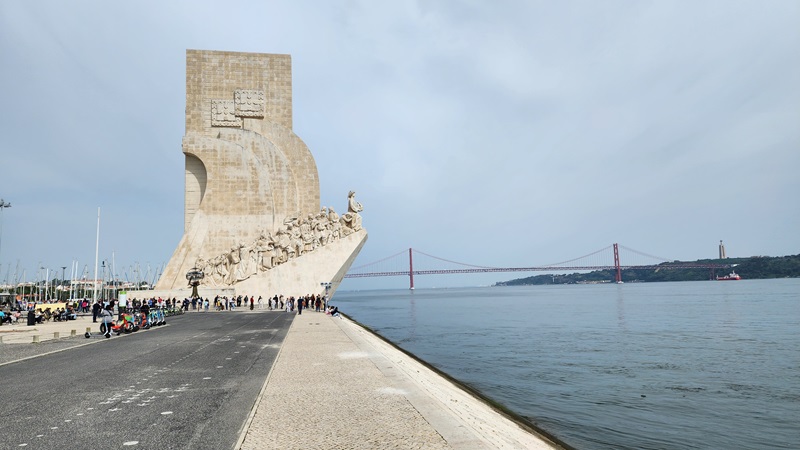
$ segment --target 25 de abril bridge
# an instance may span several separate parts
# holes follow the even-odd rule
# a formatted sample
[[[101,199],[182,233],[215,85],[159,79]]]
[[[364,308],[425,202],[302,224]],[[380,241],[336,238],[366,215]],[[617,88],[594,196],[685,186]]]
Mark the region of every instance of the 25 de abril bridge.
[[[699,263],[683,262],[652,255],[615,243],[606,247],[582,256],[564,261],[527,267],[494,267],[463,263],[436,256],[411,248],[370,263],[351,268],[344,278],[384,277],[393,276],[409,276],[409,288],[414,290],[414,276],[503,272],[537,272],[614,270],[615,282],[622,283],[622,270],[635,269],[654,270],[709,269],[712,278],[715,270],[732,268],[732,264],[716,263]]]

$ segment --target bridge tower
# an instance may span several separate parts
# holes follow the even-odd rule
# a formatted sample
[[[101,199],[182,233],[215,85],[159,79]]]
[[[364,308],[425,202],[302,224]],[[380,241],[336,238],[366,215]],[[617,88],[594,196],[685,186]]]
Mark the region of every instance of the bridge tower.
[[[413,263],[412,248],[409,248],[409,266],[410,290],[414,290],[413,266]]]
[[[617,283],[622,283],[621,274],[621,270],[618,245],[619,244],[615,243],[613,244],[614,260],[615,271],[616,275],[615,277]]]

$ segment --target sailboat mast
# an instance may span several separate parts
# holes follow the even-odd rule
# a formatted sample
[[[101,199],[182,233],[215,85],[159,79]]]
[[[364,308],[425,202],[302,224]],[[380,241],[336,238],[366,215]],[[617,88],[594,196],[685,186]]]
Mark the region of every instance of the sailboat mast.
[[[97,299],[97,285],[98,267],[99,245],[100,220],[100,207],[98,207],[97,222],[96,245],[95,261],[95,265],[93,285],[93,299],[96,303]]]

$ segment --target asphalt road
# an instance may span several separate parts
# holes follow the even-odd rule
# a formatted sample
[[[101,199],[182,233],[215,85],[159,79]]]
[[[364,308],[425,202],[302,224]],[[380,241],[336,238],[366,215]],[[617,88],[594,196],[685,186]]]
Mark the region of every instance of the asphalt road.
[[[192,313],[170,318],[168,325],[108,339],[97,336],[90,338],[95,343],[0,366],[0,448],[65,449],[137,448],[144,449],[224,449],[233,448],[279,350],[294,315],[282,312],[237,312]]]

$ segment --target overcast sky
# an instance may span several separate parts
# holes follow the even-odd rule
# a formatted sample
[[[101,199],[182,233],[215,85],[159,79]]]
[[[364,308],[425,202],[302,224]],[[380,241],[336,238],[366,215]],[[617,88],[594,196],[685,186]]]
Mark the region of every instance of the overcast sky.
[[[369,240],[354,265],[369,263],[411,247],[439,257],[477,265],[506,267],[542,265],[579,257],[616,242],[648,254],[683,260],[716,257],[718,241],[724,239],[729,257],[800,254],[800,2],[794,1],[375,1],[68,1],[4,0],[0,3],[0,197],[13,206],[2,211],[0,279],[35,278],[40,267],[69,272],[74,260],[93,275],[97,208],[101,207],[100,259],[114,262],[121,276],[135,264],[152,270],[168,261],[183,232],[185,51],[192,49],[292,54],[294,132],[308,144],[318,166],[323,204],[345,211],[347,191],[356,190]],[[530,274],[417,277],[417,287],[485,285]],[[407,287],[407,278],[348,280],[342,289]]]

